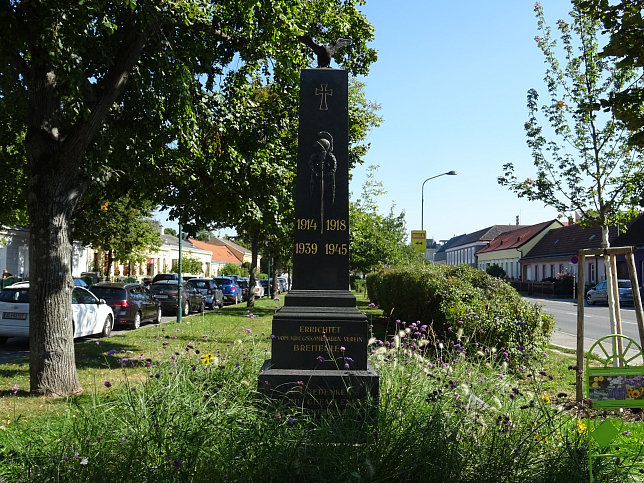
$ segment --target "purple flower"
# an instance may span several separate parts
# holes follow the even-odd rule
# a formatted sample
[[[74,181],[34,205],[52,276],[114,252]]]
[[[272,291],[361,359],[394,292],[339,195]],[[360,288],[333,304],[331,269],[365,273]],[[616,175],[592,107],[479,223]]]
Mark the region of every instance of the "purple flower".
[[[114,349],[112,349],[108,351],[107,354],[109,356],[110,356],[116,353],[117,351]]]
[[[112,385],[110,381],[109,380],[105,380],[107,381],[104,381],[104,386],[108,388],[110,388]]]
[[[347,369],[351,368],[350,367],[349,363],[348,362],[344,364],[344,368]]]
[[[248,328],[248,329],[245,330],[250,334],[252,333],[252,329]],[[254,317],[253,313],[252,315],[251,313],[251,317]]]
[[[293,417],[290,417],[287,419],[287,423],[291,426],[295,425],[294,424],[294,420]]]
[[[281,418],[281,414],[279,412],[275,414],[275,418],[279,419]]]
[[[323,363],[325,360],[323,356],[319,355],[316,359],[317,359],[319,363]]]
[[[340,349],[341,352],[343,352],[347,349],[343,346],[341,346]]]
[[[182,466],[182,461],[177,459],[176,458],[173,462],[174,467],[177,469],[181,468]]]
[[[19,387],[18,385],[14,385],[11,390],[14,395],[19,391]]]

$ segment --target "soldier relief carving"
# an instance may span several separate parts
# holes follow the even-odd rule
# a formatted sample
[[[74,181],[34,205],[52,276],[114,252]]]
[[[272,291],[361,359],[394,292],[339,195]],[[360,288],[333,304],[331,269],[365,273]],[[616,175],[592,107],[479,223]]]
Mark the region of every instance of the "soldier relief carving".
[[[330,202],[334,204],[335,198],[335,175],[337,168],[337,161],[333,151],[333,138],[329,132],[322,131],[317,133],[318,138],[313,145],[313,154],[309,157],[308,164],[310,171],[310,186],[311,198],[319,194],[320,204],[320,222],[322,233],[324,224],[324,214],[325,194],[328,192],[331,199]]]

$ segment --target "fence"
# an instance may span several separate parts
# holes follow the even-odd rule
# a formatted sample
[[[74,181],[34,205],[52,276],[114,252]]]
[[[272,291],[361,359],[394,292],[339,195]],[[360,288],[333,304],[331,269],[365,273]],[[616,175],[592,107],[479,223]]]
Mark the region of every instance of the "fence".
[[[548,297],[555,297],[555,282],[520,281],[511,281],[511,286],[519,292],[530,296],[534,295]],[[571,293],[569,297],[573,297]]]

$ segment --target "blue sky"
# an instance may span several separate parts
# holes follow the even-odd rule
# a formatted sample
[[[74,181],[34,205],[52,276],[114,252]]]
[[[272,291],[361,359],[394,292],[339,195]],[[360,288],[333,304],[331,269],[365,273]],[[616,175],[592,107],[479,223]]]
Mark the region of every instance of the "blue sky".
[[[361,9],[376,29],[373,46],[378,52],[378,59],[365,79],[367,98],[380,104],[384,124],[371,132],[368,141],[372,144],[364,166],[354,169],[351,185],[352,199],[361,192],[367,165],[378,165],[377,178],[388,192],[379,202],[382,212],[387,214],[393,202],[395,213],[405,212],[408,231],[421,228],[421,186],[424,179],[451,170],[458,171],[458,176],[442,176],[425,183],[424,225],[428,238],[448,239],[455,235],[470,233],[494,224],[514,224],[518,214],[522,225],[534,224],[557,217],[557,212],[540,202],[529,202],[496,183],[505,163],[512,161],[521,177],[534,176],[534,169],[523,126],[527,118],[526,93],[532,87],[545,94],[543,83],[545,68],[544,59],[534,40],[537,30],[533,0],[463,0],[456,2],[429,0],[401,0],[397,2],[372,0]],[[554,28],[558,18],[567,18],[572,4],[567,0],[541,0],[548,24]]]

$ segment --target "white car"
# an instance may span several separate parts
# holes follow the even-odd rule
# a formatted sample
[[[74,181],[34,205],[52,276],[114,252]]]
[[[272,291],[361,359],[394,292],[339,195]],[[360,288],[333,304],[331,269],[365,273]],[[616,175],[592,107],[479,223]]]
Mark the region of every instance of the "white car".
[[[114,323],[114,316],[111,308],[103,299],[99,299],[87,289],[76,286],[72,292],[72,317],[74,332],[74,338],[97,334],[107,336],[111,333]],[[8,337],[29,337],[29,282],[19,282],[6,287],[0,291],[0,344],[5,343]]]

